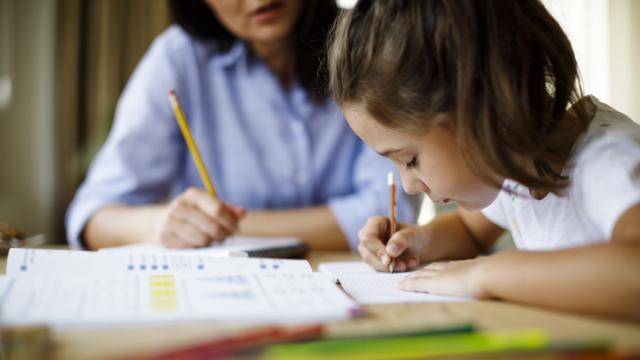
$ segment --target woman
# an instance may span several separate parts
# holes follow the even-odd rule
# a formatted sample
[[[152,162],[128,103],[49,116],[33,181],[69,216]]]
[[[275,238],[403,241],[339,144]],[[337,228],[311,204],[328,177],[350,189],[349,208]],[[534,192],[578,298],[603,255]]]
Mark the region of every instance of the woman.
[[[356,231],[370,215],[387,211],[388,199],[385,175],[392,165],[365,147],[349,129],[333,99],[328,97],[320,60],[326,34],[337,13],[334,2],[321,0],[301,1],[176,0],[169,3],[176,23],[157,38],[133,74],[119,102],[111,134],[92,165],[67,214],[68,241],[76,248],[98,248],[144,242],[157,242],[169,247],[199,247],[220,240],[231,234],[262,236],[297,236],[313,248],[339,249],[357,245]],[[201,190],[201,181],[180,134],[167,99],[168,89],[176,89],[207,168],[219,193],[219,199],[214,199]],[[398,202],[400,217],[410,221],[414,216],[414,210],[405,197]]]

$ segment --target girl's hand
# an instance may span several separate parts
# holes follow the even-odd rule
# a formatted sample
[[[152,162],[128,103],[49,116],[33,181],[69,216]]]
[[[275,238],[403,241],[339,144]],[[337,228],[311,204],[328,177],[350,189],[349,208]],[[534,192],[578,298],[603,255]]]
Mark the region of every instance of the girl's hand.
[[[374,216],[369,218],[366,224],[358,233],[359,243],[358,250],[364,261],[376,270],[381,271],[388,272],[391,258],[395,258],[395,266],[394,271],[402,272],[415,268],[420,264],[422,250],[427,240],[422,228],[417,225],[403,224],[399,224],[399,230],[394,234],[386,245],[385,244],[388,233],[389,222],[387,218],[383,216]]]
[[[430,293],[434,294],[464,296],[485,299],[490,297],[488,293],[483,289],[481,278],[482,273],[481,266],[489,258],[485,257],[479,257],[474,259],[444,262],[435,262],[409,275],[398,284],[400,290]]]
[[[246,209],[226,204],[217,199],[210,196],[206,191],[196,188],[189,188],[165,207],[160,216],[156,233],[156,241],[167,247],[173,248],[196,247],[207,246],[213,242],[223,240],[238,230],[238,222],[246,215]]]

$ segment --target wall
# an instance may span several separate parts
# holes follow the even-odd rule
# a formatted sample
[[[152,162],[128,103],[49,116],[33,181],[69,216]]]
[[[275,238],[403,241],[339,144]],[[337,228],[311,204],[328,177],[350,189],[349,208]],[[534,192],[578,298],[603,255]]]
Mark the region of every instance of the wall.
[[[56,152],[56,131],[54,119],[54,85],[56,2],[48,0],[1,0],[3,9],[12,11],[13,26],[12,37],[13,48],[9,72],[12,79],[12,91],[11,102],[0,113],[0,139],[2,146],[0,154],[3,180],[0,190],[0,222],[6,222],[32,233],[40,233],[53,234],[55,225],[54,218],[58,180]]]

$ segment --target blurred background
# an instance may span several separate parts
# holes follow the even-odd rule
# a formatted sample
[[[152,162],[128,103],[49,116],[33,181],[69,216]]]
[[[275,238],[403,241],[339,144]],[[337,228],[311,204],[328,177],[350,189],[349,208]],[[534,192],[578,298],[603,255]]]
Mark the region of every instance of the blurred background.
[[[108,134],[118,97],[131,73],[153,39],[171,23],[166,2],[162,0],[0,0],[0,223],[10,224],[30,234],[44,233],[49,242],[64,242],[63,217],[67,206],[82,179],[93,156]],[[640,0],[544,0],[544,4],[558,20],[570,37],[578,58],[585,91],[625,113],[637,122],[640,118],[640,67],[634,62],[640,60]],[[425,200],[419,221],[426,222],[440,209]],[[338,5],[344,8],[351,7],[355,1],[339,0]]]

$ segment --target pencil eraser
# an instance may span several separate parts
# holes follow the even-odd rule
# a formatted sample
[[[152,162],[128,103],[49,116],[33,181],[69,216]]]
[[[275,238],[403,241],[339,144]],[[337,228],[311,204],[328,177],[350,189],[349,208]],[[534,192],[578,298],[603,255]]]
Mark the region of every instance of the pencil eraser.
[[[175,91],[174,89],[170,89],[169,92],[169,96],[175,96]]]
[[[393,172],[391,170],[387,175],[387,180],[388,186],[396,185],[395,184],[395,177]]]

